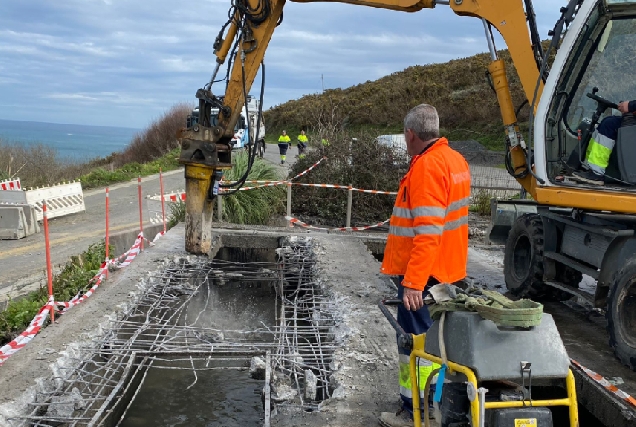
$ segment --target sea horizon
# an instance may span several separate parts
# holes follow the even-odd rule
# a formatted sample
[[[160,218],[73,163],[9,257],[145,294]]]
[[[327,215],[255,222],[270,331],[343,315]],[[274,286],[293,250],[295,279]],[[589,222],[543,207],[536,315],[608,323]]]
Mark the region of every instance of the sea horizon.
[[[28,120],[23,121],[0,119],[0,140],[12,144],[40,144],[54,148],[60,159],[85,160],[101,157],[105,157],[115,152],[121,151],[130,143],[134,136],[142,131],[141,129],[110,126],[100,126],[77,124],[65,124],[41,122]]]

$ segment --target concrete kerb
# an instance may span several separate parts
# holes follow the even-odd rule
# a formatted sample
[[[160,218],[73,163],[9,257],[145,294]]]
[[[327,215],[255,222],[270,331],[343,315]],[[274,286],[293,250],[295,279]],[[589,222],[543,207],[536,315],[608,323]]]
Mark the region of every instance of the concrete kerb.
[[[109,240],[109,244],[114,248],[110,253],[116,255],[122,254],[128,250],[134,243],[139,233],[139,228],[133,228],[131,229],[122,231],[110,235]],[[144,236],[148,239],[152,241],[158,232],[163,231],[163,224],[155,224],[151,225],[144,225]],[[146,249],[147,245],[145,245]]]

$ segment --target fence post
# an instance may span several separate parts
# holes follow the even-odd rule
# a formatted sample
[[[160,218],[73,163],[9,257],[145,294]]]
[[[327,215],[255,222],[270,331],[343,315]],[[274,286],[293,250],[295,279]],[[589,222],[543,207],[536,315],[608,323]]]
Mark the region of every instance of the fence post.
[[[106,202],[105,209],[106,213],[105,224],[106,228],[105,237],[105,262],[108,263],[109,259],[109,189],[110,188],[106,187],[105,192],[105,198],[106,196],[105,204]],[[108,278],[108,264],[106,264],[105,278]]]
[[[52,272],[50,249],[49,230],[48,222],[47,203],[45,199],[42,204],[43,212],[43,220],[45,239],[45,254],[46,258],[47,278],[48,288],[49,302],[53,295]],[[51,325],[54,321],[54,306],[55,308],[54,301],[50,308],[50,313]]]
[[[292,185],[291,181],[287,181],[287,207],[286,216],[291,217],[292,212],[291,208],[292,198]],[[291,222],[290,223],[289,221],[288,226],[292,227],[293,226]]]
[[[223,204],[221,193],[216,196],[217,200],[217,220],[220,222],[222,222],[222,218]]]
[[[164,235],[166,232],[166,220],[165,209],[164,192],[164,188],[162,176],[162,171],[160,167],[159,177],[160,181],[161,206],[162,210],[163,231]]]
[[[346,227],[350,227],[351,225],[352,204],[352,196],[353,192],[351,183],[348,187],[348,198],[347,202],[346,223]]]
[[[143,222],[142,201],[142,195],[141,178],[142,177],[138,176],[138,189],[139,211],[139,215],[140,233],[143,234]],[[144,241],[142,237],[141,241],[140,250],[144,250]]]

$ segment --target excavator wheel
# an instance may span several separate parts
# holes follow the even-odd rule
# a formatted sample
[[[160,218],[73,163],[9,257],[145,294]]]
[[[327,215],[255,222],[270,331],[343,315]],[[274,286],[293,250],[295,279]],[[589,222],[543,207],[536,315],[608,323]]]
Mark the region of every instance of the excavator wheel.
[[[606,312],[607,326],[609,334],[609,342],[614,351],[616,356],[627,366],[631,369],[636,371],[636,258],[632,258],[619,270],[614,274],[609,292],[608,301]]]
[[[542,220],[538,214],[526,214],[517,218],[509,233],[505,248],[504,261],[504,276],[507,288],[515,296],[540,300],[568,299],[570,297],[565,292],[556,290],[543,282],[543,249],[544,241]]]

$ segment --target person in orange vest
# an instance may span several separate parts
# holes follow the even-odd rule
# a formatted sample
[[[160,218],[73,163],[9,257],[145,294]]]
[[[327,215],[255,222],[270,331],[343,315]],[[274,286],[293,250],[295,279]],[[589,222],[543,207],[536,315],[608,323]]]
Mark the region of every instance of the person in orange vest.
[[[407,334],[421,334],[427,332],[433,322],[423,301],[429,287],[435,284],[460,282],[465,278],[468,250],[468,212],[470,192],[470,173],[468,165],[462,155],[450,148],[447,139],[439,136],[439,118],[435,107],[422,103],[410,110],[404,120],[404,131],[408,154],[412,157],[409,170],[402,179],[392,213],[381,273],[388,275],[399,276],[398,298],[404,302],[398,308],[397,321]],[[402,404],[398,413],[383,412],[380,417],[380,424],[386,427],[412,427],[412,396],[409,369],[410,350],[398,346],[400,375],[399,381]],[[427,361],[419,359],[418,368],[419,372],[420,398],[424,397],[424,386],[432,371],[438,367]],[[429,398],[433,395],[435,384],[433,379]]]

